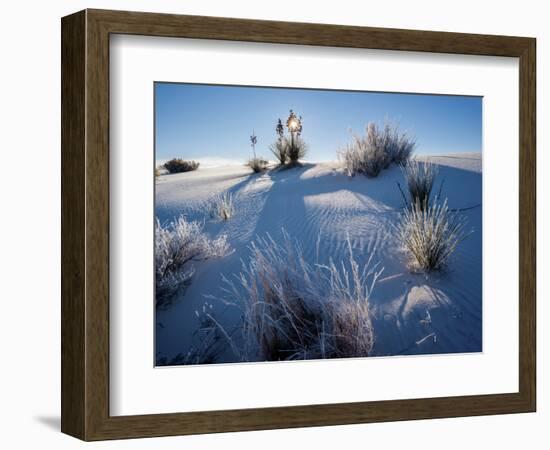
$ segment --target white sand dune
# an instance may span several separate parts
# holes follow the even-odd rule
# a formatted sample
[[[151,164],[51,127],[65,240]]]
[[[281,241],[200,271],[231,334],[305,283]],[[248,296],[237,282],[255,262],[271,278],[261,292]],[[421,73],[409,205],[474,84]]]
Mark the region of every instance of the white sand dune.
[[[447,197],[450,208],[462,210],[473,233],[461,243],[445,272],[427,275],[410,273],[407,257],[395,236],[395,227],[403,200],[396,183],[404,184],[403,176],[397,166],[384,171],[375,179],[358,176],[351,178],[345,175],[336,163],[306,164],[302,167],[286,170],[273,170],[263,174],[252,174],[244,165],[201,169],[195,172],[159,177],[156,186],[156,213],[161,222],[168,222],[183,213],[191,220],[205,221],[205,230],[212,236],[227,234],[234,253],[226,258],[198,263],[192,283],[170,308],[157,312],[157,353],[170,358],[187,351],[198,324],[194,311],[201,309],[209,296],[221,297],[222,276],[230,277],[239,272],[242,260],[248,260],[250,240],[268,233],[275,239],[280,238],[283,228],[301,243],[306,258],[313,259],[318,236],[321,240],[321,261],[331,257],[336,261],[347,257],[346,237],[350,236],[355,258],[365,264],[372,252],[385,270],[371,299],[375,331],[374,356],[461,352],[478,352],[482,350],[482,256],[481,251],[482,223],[481,154],[473,153],[430,157],[439,167],[436,190],[443,179],[442,196]],[[235,216],[223,223],[208,219],[208,203],[212,197],[226,190],[232,193],[236,210]],[[239,329],[239,309],[225,305],[222,301],[208,300],[219,321],[229,330]]]

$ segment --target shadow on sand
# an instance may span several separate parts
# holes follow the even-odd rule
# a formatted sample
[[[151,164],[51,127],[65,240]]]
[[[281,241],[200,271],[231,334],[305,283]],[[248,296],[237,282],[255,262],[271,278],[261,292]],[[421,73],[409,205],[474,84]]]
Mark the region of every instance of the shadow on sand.
[[[372,251],[376,252],[375,258],[384,268],[384,275],[376,287],[371,299],[376,338],[374,352],[375,356],[481,351],[481,256],[481,207],[464,212],[475,232],[458,249],[448,271],[427,275],[411,273],[407,266],[407,257],[400,249],[392,228],[403,205],[403,199],[397,186],[398,181],[404,187],[403,174],[398,167],[390,167],[373,180],[361,175],[349,177],[329,167],[321,168],[312,164],[286,169],[273,169],[263,173],[249,175],[228,189],[241,210],[232,221],[209,225],[209,231],[215,234],[223,232],[231,236],[236,252],[223,260],[208,261],[199,269],[187,294],[192,297],[185,300],[200,307],[202,295],[201,286],[213,291],[220,282],[220,275],[233,276],[240,260],[247,261],[249,255],[248,244],[258,236],[264,236],[268,233],[277,241],[284,227],[293,238],[302,243],[306,259],[313,260],[316,241],[319,235],[326,248],[322,258],[343,254],[346,227],[356,227],[354,256],[361,263],[365,263]],[[435,189],[439,189],[440,183],[444,179],[442,197],[448,199],[449,208],[468,208],[482,202],[482,178],[481,173],[440,165]],[[164,337],[158,341],[170,346],[176,337],[163,330]],[[338,205],[342,193],[353,198],[349,205]],[[234,327],[239,318],[233,311],[226,318]],[[332,230],[324,236],[324,226],[335,221],[336,231]],[[180,320],[184,319],[186,307],[177,307]],[[180,351],[185,351],[184,342],[179,340]],[[373,234],[363,236],[363,231]]]

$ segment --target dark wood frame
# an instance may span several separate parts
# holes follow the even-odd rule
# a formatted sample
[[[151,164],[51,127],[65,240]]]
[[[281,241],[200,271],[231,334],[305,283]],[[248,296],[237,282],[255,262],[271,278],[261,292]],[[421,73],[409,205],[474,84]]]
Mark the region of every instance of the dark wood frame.
[[[532,38],[281,22],[99,10],[87,10],[62,18],[62,409],[62,431],[85,440],[111,439],[375,422],[525,412],[535,411],[536,407],[536,177],[536,40]],[[518,107],[520,121],[519,146],[520,170],[519,215],[520,219],[519,298],[519,393],[283,407],[238,410],[113,417],[109,415],[109,67],[109,36],[113,33],[325,46],[515,57],[519,58],[520,99]]]

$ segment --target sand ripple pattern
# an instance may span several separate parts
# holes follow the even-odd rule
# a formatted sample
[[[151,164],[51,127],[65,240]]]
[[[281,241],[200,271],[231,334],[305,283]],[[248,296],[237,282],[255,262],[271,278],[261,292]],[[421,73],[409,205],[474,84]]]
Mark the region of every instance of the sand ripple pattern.
[[[272,170],[263,174],[253,174],[246,168],[205,169],[187,177],[185,173],[156,184],[156,214],[162,220],[169,220],[182,213],[195,220],[204,220],[206,231],[212,235],[226,233],[235,252],[230,257],[201,264],[191,285],[171,310],[157,314],[157,321],[162,322],[162,328],[157,328],[157,344],[167,356],[183,351],[196,325],[193,321],[194,311],[202,305],[205,295],[220,296],[221,275],[232,276],[240,271],[241,261],[249,257],[248,245],[256,237],[268,233],[277,240],[283,229],[300,242],[306,259],[314,260],[319,239],[320,260],[324,262],[331,258],[337,262],[347,257],[347,236],[351,240],[354,256],[359,263],[365,263],[372,253],[384,268],[384,274],[371,299],[375,330],[374,354],[378,356],[482,351],[482,270],[481,239],[482,233],[481,206],[464,211],[474,233],[462,243],[452,259],[447,271],[429,275],[411,273],[408,259],[395,236],[395,227],[403,201],[396,182],[404,183],[398,167],[384,171],[376,180],[359,176],[349,178],[332,162],[285,170]],[[463,170],[457,157],[441,159],[440,173],[451,208],[462,208],[481,204],[481,160],[473,161],[477,156],[468,155]],[[222,191],[229,191],[234,198],[235,216],[225,222],[210,220],[206,214],[210,200]],[[220,320],[232,329],[239,329],[239,314],[220,303],[212,305],[221,315]]]

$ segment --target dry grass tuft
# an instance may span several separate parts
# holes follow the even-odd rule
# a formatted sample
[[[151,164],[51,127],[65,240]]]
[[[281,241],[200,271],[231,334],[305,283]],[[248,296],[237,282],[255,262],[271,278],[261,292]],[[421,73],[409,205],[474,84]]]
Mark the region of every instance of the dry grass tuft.
[[[402,171],[406,181],[409,195],[409,204],[413,205],[418,203],[422,207],[430,205],[430,199],[435,179],[438,173],[438,167],[429,161],[424,162],[420,162],[416,159],[411,159],[406,166],[402,166]]]
[[[286,142],[286,138],[282,137],[277,139],[270,147],[270,150],[276,158],[279,164],[280,165],[285,165],[288,159],[288,146]]]
[[[370,355],[373,346],[374,336],[369,308],[369,299],[382,270],[369,262],[362,267],[354,260],[349,240],[349,261],[337,266],[331,259],[327,265],[313,264],[306,262],[298,245],[284,231],[282,243],[275,242],[269,235],[265,238],[259,238],[251,244],[251,257],[248,263],[243,263],[243,271],[234,279],[226,280],[228,293],[237,305],[243,305],[243,336],[245,344],[243,352],[243,360],[265,360],[272,361],[283,360],[361,357]]]
[[[211,239],[203,232],[202,224],[195,222],[188,222],[183,215],[164,228],[157,219],[155,230],[155,290],[157,307],[168,303],[173,295],[183,286],[189,283],[194,273],[193,262],[216,257],[226,256],[229,252],[229,245],[227,241],[227,237],[223,235],[215,239]]]
[[[305,141],[300,136],[296,135],[292,138],[286,136],[278,138],[270,147],[271,152],[272,152],[281,166],[283,165],[294,166],[299,165],[299,161],[304,158],[308,151],[308,147]]]
[[[246,165],[252,169],[254,173],[259,173],[264,171],[267,169],[269,162],[261,158],[252,158],[247,161]]]
[[[445,200],[442,204],[438,203],[421,205],[418,201],[403,211],[398,227],[398,231],[401,241],[412,257],[415,268],[426,272],[430,272],[442,269],[447,263],[461,241],[471,234],[465,231],[466,217],[450,211]]]
[[[210,214],[212,218],[219,220],[226,221],[233,217],[235,213],[235,208],[233,200],[233,195],[229,192],[224,192],[217,195],[211,200]]]
[[[397,127],[388,123],[382,128],[373,123],[368,123],[365,136],[353,135],[353,142],[337,153],[350,177],[360,172],[369,177],[377,177],[382,170],[387,168],[393,163],[401,165],[406,165],[414,150],[415,142],[404,133],[400,134]]]

